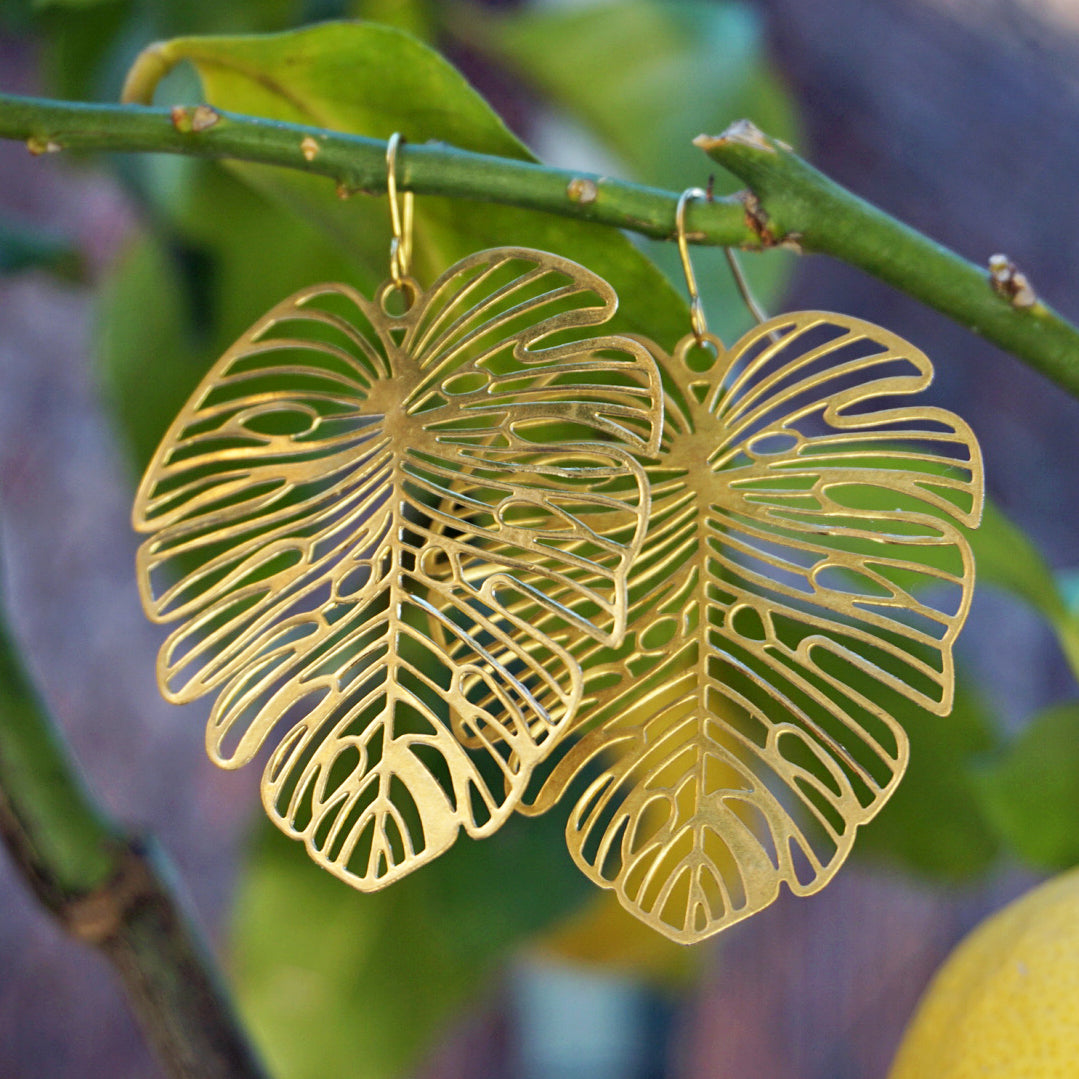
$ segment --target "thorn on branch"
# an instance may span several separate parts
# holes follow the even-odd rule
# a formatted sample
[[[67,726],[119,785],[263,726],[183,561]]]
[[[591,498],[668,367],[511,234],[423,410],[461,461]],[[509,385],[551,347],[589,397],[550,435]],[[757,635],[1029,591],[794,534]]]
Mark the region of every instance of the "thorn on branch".
[[[598,188],[593,180],[583,177],[575,177],[567,184],[567,195],[572,202],[585,205],[595,202],[598,196]]]
[[[715,151],[721,151],[727,148],[737,147],[775,155],[778,148],[793,153],[791,146],[781,140],[767,135],[749,119],[740,119],[730,125],[718,135],[701,134],[693,139],[693,145],[715,157]]]
[[[216,125],[221,119],[220,115],[208,105],[201,104],[193,108],[177,105],[173,106],[170,111],[170,116],[173,127],[181,133],[200,133]]]
[[[196,106],[192,115],[191,128],[193,132],[199,133],[208,129],[214,126],[220,121],[221,117],[214,109],[209,106],[204,104]]]
[[[309,135],[303,138],[300,145],[302,156],[309,162],[313,161],[319,152],[320,147],[316,139]]]
[[[693,145],[707,152],[733,145],[774,154],[776,149],[764,132],[748,119],[742,119],[730,124],[720,135],[699,134],[693,141]]]
[[[32,136],[26,140],[26,146],[31,155],[37,156],[45,154],[60,152],[63,148],[61,144],[54,140],[38,136]]]
[[[1016,308],[1031,308],[1037,303],[1037,296],[1027,277],[1009,257],[1003,254],[994,254],[988,259],[989,281],[994,291],[1008,300]]]

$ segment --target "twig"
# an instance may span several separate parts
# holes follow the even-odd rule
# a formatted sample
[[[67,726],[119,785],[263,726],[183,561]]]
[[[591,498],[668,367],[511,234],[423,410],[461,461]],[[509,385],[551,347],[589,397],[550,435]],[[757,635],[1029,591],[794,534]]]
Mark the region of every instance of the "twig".
[[[855,265],[942,312],[1020,358],[1079,397],[1079,330],[1039,299],[1022,306],[991,285],[989,271],[966,260],[867,203],[811,167],[788,148],[743,122],[719,136],[703,136],[696,141],[710,156],[745,182],[748,190],[735,198],[693,203],[686,226],[691,242],[756,250],[779,246],[828,254]],[[273,164],[333,178],[342,192],[384,193],[386,185],[384,141],[234,114],[206,106],[176,110],[130,105],[91,105],[0,95],[0,137],[23,140],[33,152],[86,151],[163,152]],[[400,155],[399,184],[403,190],[517,206],[630,230],[652,237],[672,239],[678,194],[589,174],[463,151],[440,144],[407,144]]]
[[[70,934],[100,949],[118,970],[138,1018],[169,1074],[177,1079],[266,1079],[266,1074],[234,1013],[215,963],[163,855],[148,841],[124,835],[89,793],[20,660],[0,610],[0,837],[35,894]]]
[[[746,217],[764,245],[795,241],[804,251],[828,254],[862,269],[925,303],[1022,359],[1079,397],[1079,330],[1026,289],[1020,294],[1001,289],[991,266],[976,266],[840,186],[793,153],[790,148],[743,120],[717,136],[702,135],[693,141],[712,158],[747,184]]]
[[[0,95],[0,137],[25,141],[31,152],[44,155],[70,151],[160,152],[280,165],[333,179],[341,193],[383,194],[386,189],[386,141],[317,128],[251,117],[206,107],[165,109],[133,105],[93,105]],[[591,221],[662,239],[674,237],[674,202],[669,192],[581,172],[545,167],[531,162],[466,152],[445,145],[405,143],[399,155],[398,186],[417,193],[494,202]],[[696,208],[694,229],[713,244],[753,244],[756,238],[746,224],[740,203],[718,199],[713,205]]]

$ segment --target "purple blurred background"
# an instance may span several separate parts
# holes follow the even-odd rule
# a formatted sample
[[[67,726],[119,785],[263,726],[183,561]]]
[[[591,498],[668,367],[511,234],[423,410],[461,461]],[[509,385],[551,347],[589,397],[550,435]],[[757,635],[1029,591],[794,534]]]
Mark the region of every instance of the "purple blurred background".
[[[0,144],[0,211],[75,236],[89,268],[89,284],[67,284],[40,272],[0,279],[0,543],[12,618],[47,698],[96,790],[119,819],[156,833],[172,855],[207,925],[220,933],[256,776],[217,772],[203,754],[200,709],[180,710],[161,701],[152,678],[159,635],[141,616],[132,572],[135,544],[128,522],[132,478],[98,402],[89,354],[94,287],[134,224],[121,190],[95,167],[31,158],[19,144]],[[805,155],[842,183],[978,263],[1003,250],[1027,271],[1039,293],[1073,319],[1079,319],[1079,183],[1079,4],[980,0],[757,0],[775,56],[803,113]],[[669,1074],[684,1079],[875,1079],[883,1077],[903,1026],[934,967],[965,929],[1024,883],[1016,872],[974,889],[950,890],[851,865],[818,897],[782,900],[711,945],[704,981],[675,1013]],[[842,264],[816,257],[799,265],[788,306],[839,310],[878,321],[923,347],[937,361],[937,400],[970,419],[984,446],[991,494],[1031,533],[1057,567],[1079,566],[1079,496],[1071,479],[1079,445],[1079,404],[1021,364],[921,306]],[[6,1079],[131,1079],[158,1075],[105,962],[60,935],[0,857],[0,1075]],[[962,649],[1010,723],[1075,690],[1045,627],[1023,609],[982,589]],[[427,1079],[515,1077],[514,1026],[503,994],[451,1032],[425,1072]],[[33,43],[0,38],[0,89],[30,93],[37,87]]]

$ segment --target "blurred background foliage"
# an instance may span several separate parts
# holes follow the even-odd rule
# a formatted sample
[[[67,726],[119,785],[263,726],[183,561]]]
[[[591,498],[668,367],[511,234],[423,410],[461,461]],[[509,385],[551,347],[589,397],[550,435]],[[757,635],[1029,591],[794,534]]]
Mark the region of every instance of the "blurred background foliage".
[[[416,142],[435,137],[468,149],[542,160],[609,173],[672,190],[712,182],[718,194],[733,189],[689,143],[699,131],[716,132],[741,115],[796,146],[801,138],[795,102],[765,50],[759,11],[735,0],[631,0],[616,3],[500,6],[415,0],[9,0],[0,10],[3,32],[36,40],[45,94],[83,100],[116,100],[126,70],[149,41],[172,38],[182,62],[157,89],[158,104],[210,101],[232,110],[320,124],[382,138],[397,129]],[[390,1079],[414,1068],[453,1019],[488,992],[496,974],[520,950],[615,971],[664,995],[692,987],[701,956],[661,942],[588,884],[568,860],[557,812],[540,821],[517,820],[483,844],[462,840],[442,859],[384,893],[361,897],[309,864],[302,848],[281,838],[258,814],[235,899],[229,945],[242,1008],[281,1079],[351,1076]],[[136,209],[140,226],[108,273],[97,300],[95,355],[100,379],[136,477],[167,425],[207,367],[242,330],[287,293],[318,279],[346,279],[367,289],[386,275],[388,224],[384,199],[337,199],[328,181],[254,166],[228,168],[196,159],[131,156],[108,162]],[[984,878],[1017,863],[1042,872],[1079,863],[1079,698],[1008,723],[977,678],[961,670],[955,712],[945,720],[900,703],[912,744],[910,770],[895,796],[858,839],[854,856],[938,883]],[[674,247],[510,209],[426,199],[417,204],[417,269],[426,279],[469,251],[497,243],[526,244],[577,258],[612,281],[622,296],[621,328],[649,334],[669,347],[689,327]],[[1079,595],[1074,576],[1055,574],[1033,540],[992,505],[974,541],[980,588],[998,589],[1043,621],[1072,672],[1079,672]],[[85,272],[71,238],[0,218],[0,275],[39,269],[78,281]],[[716,250],[694,254],[711,326],[732,341],[749,323]],[[774,252],[745,259],[753,288],[770,310],[783,305],[794,256]],[[369,20],[305,30],[301,38],[246,36],[283,32],[326,20]],[[491,99],[491,108],[438,54],[444,52]]]

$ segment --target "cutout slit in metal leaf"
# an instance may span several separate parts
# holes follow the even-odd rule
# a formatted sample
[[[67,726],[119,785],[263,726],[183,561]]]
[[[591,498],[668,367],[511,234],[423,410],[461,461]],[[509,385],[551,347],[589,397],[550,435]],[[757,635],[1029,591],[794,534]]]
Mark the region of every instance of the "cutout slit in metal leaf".
[[[920,351],[887,331],[845,316],[805,312],[774,319],[752,332],[713,361],[688,338],[664,364],[671,379],[662,445],[648,466],[653,498],[649,532],[629,578],[629,629],[621,646],[560,636],[585,672],[584,695],[570,734],[535,774],[524,809],[542,813],[570,789],[581,790],[566,828],[570,851],[580,868],[647,923],[678,942],[695,942],[765,907],[785,883],[796,895],[816,891],[830,879],[850,849],[856,829],[880,809],[905,769],[909,744],[895,714],[911,704],[942,715],[950,711],[953,685],[952,645],[969,608],[975,567],[962,529],[978,524],[982,497],[981,454],[971,430],[950,412],[909,402],[932,380],[931,364]],[[552,624],[535,608],[538,630]]]
[[[157,675],[166,697],[181,702],[217,693],[207,733],[209,755],[227,768],[248,763],[278,727],[263,781],[263,803],[279,827],[304,840],[314,859],[361,889],[379,888],[447,848],[460,831],[487,836],[511,813],[533,769],[569,722],[581,695],[581,671],[565,645],[514,612],[524,605],[543,612],[564,637],[618,643],[626,629],[626,573],[642,542],[650,497],[638,455],[659,446],[662,400],[656,364],[641,343],[618,336],[587,336],[616,311],[616,296],[605,282],[567,259],[509,247],[480,252],[451,267],[426,293],[409,280],[398,291],[388,284],[372,302],[347,285],[323,284],[302,291],[271,310],[215,364],[164,438],[140,486],[133,515],[136,529],[150,534],[137,555],[141,595],[151,619],[176,625],[161,649]],[[395,316],[387,308],[403,300],[408,310]]]

